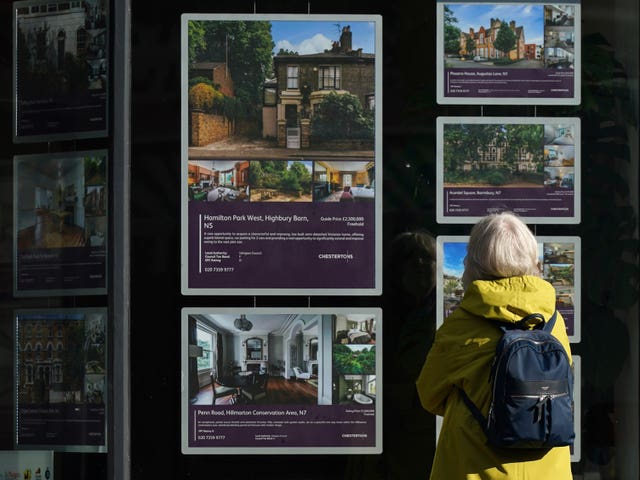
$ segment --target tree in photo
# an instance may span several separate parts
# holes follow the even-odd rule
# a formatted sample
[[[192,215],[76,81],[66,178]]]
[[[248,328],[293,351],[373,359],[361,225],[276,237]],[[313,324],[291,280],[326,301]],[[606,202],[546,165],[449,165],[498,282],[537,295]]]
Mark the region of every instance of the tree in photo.
[[[466,42],[465,49],[468,56],[471,56],[476,48],[476,44],[475,39],[471,36],[466,37]]]
[[[507,148],[505,158],[509,163],[513,171],[517,170],[517,164],[526,157],[528,161],[533,161],[536,165],[536,172],[542,174],[544,166],[543,164],[544,154],[544,132],[543,125],[520,125],[510,124],[503,127]]]
[[[229,112],[233,111],[236,116],[257,117],[262,101],[262,89],[264,80],[272,75],[273,66],[272,59],[272,51],[274,44],[271,34],[271,23],[266,21],[190,21],[188,25],[189,43],[188,47],[189,63],[204,62],[223,62],[227,64],[234,86],[237,106],[224,108]]]
[[[337,372],[344,375],[371,374],[375,374],[375,346],[365,348],[361,350],[353,350],[346,345],[336,344],[333,349],[333,360],[334,366]]]
[[[464,177],[470,180],[469,173],[463,174],[462,168],[465,163],[471,163],[476,165],[477,169],[482,170],[484,167],[480,161],[479,152],[490,139],[492,139],[495,133],[493,126],[478,124],[453,124],[449,125],[445,125],[443,134],[444,148],[443,163],[446,181],[455,183],[461,181]]]
[[[374,111],[364,110],[357,96],[348,93],[340,94],[331,91],[320,103],[312,124],[312,135],[318,138],[327,140],[334,139],[374,139]]]
[[[502,20],[494,43],[494,47],[498,50],[504,53],[505,57],[508,56],[509,52],[515,48],[516,44],[516,36],[515,34],[506,21]]]
[[[445,54],[452,54],[456,55],[459,54],[460,46],[460,40],[461,30],[454,24],[458,23],[458,19],[454,15],[453,11],[446,5],[444,7],[444,17],[443,21],[444,27],[444,50]]]

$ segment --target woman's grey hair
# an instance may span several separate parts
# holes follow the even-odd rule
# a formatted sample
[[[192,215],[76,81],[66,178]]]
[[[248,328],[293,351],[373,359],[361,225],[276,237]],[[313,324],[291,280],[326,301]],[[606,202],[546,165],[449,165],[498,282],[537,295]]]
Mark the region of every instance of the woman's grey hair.
[[[507,212],[502,213],[489,215],[480,220],[471,230],[465,261],[465,268],[462,281],[465,288],[475,280],[490,280],[525,275],[541,276],[538,255],[538,245],[534,235],[527,226],[517,215]]]

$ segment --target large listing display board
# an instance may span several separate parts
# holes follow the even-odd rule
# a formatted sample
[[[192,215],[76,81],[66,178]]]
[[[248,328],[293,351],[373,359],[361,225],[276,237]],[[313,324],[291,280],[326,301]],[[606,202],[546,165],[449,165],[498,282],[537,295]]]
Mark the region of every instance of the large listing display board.
[[[529,222],[541,224],[580,224],[580,118],[532,117],[438,117],[437,122],[437,194],[436,203],[438,223],[474,223],[487,214],[508,210],[517,214]]]
[[[108,127],[108,51],[109,45],[108,30],[108,2],[104,0],[92,0],[61,2],[53,2],[46,0],[14,1],[14,142],[43,141],[106,136]]]
[[[382,449],[382,338],[381,309],[345,309],[225,309],[185,308],[182,312],[182,452],[189,454],[327,454],[381,453]]]
[[[581,303],[581,242],[579,237],[537,236],[539,251],[539,261],[542,268],[542,277],[554,286],[556,293],[556,308],[564,318],[570,343],[579,343],[581,339],[580,307]],[[464,269],[464,259],[467,252],[468,236],[437,236],[438,257],[437,268],[436,301],[439,306],[436,310],[437,325],[442,324],[443,320],[455,310],[462,300],[464,293],[462,282],[462,276]]]
[[[14,296],[32,296],[105,294],[107,287],[108,190],[107,183],[107,150],[100,150],[46,155],[27,155],[14,157]]]
[[[580,1],[570,0],[560,3],[550,3],[546,1],[521,1],[437,0],[437,101],[441,104],[523,104],[580,105],[581,39]]]
[[[181,159],[182,253],[182,293],[186,295],[217,294],[300,294],[375,295],[381,293],[381,84],[381,16],[269,15],[220,15],[186,14],[182,18],[182,148]]]
[[[94,452],[106,452],[107,351],[106,336],[107,310],[95,309],[69,309],[17,310],[15,316],[16,325],[15,346],[16,369],[15,374],[15,444],[18,449],[47,449],[59,451]]]

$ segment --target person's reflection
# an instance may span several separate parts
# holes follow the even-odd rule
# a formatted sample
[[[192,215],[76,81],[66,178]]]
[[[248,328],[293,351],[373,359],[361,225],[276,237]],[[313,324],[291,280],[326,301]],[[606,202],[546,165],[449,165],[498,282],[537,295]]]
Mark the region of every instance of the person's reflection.
[[[391,354],[392,366],[384,380],[386,394],[385,399],[385,467],[387,479],[423,479],[428,478],[435,447],[435,418],[421,407],[417,395],[415,384],[435,334],[436,239],[427,231],[413,231],[400,234],[391,243],[391,264],[387,272],[392,275],[391,288],[396,316],[388,321],[394,322],[392,340],[396,343]]]
[[[385,259],[384,274],[386,278],[384,321],[384,372],[383,385],[384,399],[383,454],[379,456],[349,456],[345,479],[424,480],[428,478],[435,447],[435,418],[420,406],[415,385],[415,381],[420,371],[435,334],[435,301],[436,239],[427,231],[411,231],[398,234],[390,243],[390,254]]]

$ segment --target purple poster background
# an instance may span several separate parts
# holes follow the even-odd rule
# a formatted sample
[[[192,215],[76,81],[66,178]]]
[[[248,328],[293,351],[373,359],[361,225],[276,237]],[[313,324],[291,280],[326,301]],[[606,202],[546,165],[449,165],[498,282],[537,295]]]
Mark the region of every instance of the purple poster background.
[[[190,201],[188,207],[189,243],[188,288],[289,289],[328,288],[359,289],[375,288],[375,202],[351,203],[239,203],[214,204],[206,202]]]
[[[445,187],[443,189],[443,216],[448,217],[480,217],[492,213],[503,211],[511,211],[525,217],[543,217],[572,218],[574,214],[574,189],[552,187],[516,188],[468,187]]]
[[[34,445],[47,445],[51,446],[72,445],[78,445],[102,447],[106,445],[105,430],[105,406],[95,406],[68,404],[69,405],[22,405],[18,410],[18,423],[20,427],[17,437],[19,446]]]
[[[532,99],[539,98],[574,98],[574,72],[570,70],[536,69],[507,70],[499,68],[472,69],[458,68],[447,68],[445,72],[444,94],[448,97],[475,98],[479,97],[492,98],[503,98],[507,97]]]
[[[16,290],[23,293],[39,291],[94,289],[106,289],[106,247],[79,247],[74,248],[38,249],[17,252],[16,265],[17,274],[16,283]]]
[[[354,405],[300,406],[290,405],[285,407],[249,406],[226,408],[222,406],[189,406],[189,447],[371,447],[375,446],[375,407]]]

